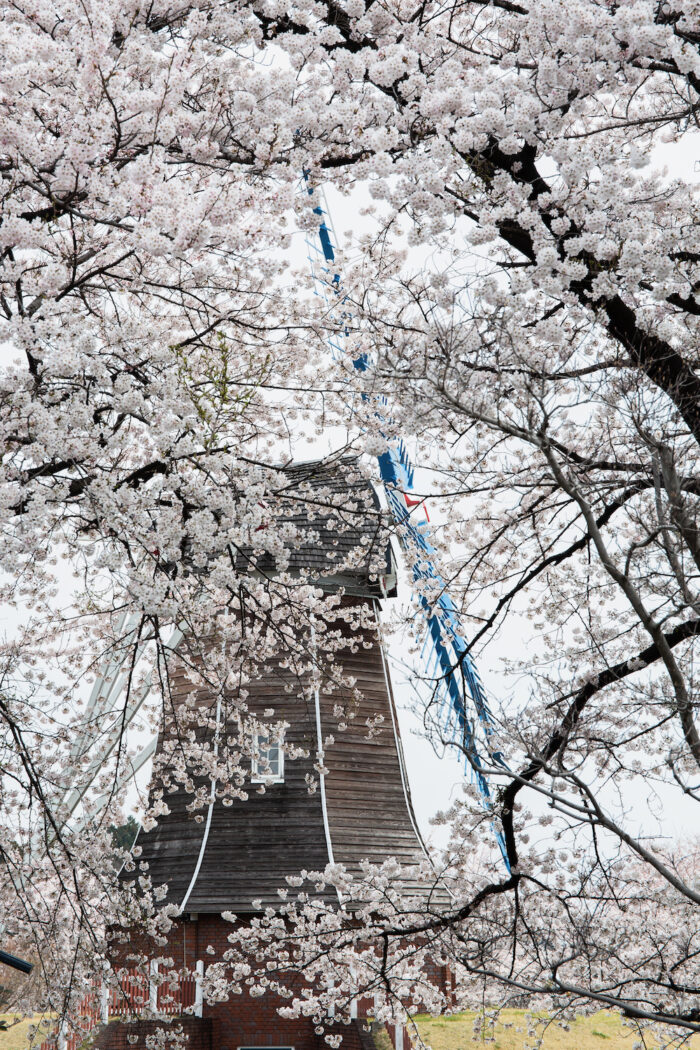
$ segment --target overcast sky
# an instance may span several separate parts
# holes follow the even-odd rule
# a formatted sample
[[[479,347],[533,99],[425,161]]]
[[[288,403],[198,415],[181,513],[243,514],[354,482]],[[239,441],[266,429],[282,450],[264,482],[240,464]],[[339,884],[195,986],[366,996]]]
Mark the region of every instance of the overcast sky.
[[[447,807],[460,792],[466,774],[462,762],[452,753],[439,757],[421,730],[420,720],[411,710],[416,696],[407,684],[401,643],[396,643],[390,649],[390,663],[414,807],[423,833],[436,844],[445,843],[445,828],[431,829],[430,820],[436,812]],[[512,703],[526,702],[527,681],[519,682],[519,697],[515,683],[504,675],[500,663],[500,654],[505,652],[510,660],[527,654],[529,638],[524,620],[514,617],[507,622],[496,643],[486,649],[478,663],[481,677],[496,706],[513,692]],[[697,819],[697,805],[690,800],[679,799],[679,793],[675,790],[672,795],[655,797],[650,793],[640,793],[627,817],[629,824],[644,828],[647,834],[662,833],[670,838],[685,838]],[[372,230],[373,219],[361,213],[371,200],[366,190],[357,190],[349,199],[330,187],[325,187],[325,196],[331,216],[332,226],[342,247],[352,254],[359,236]],[[664,146],[657,150],[652,159],[653,166],[666,169],[669,178],[677,178],[692,183],[700,182],[700,132],[686,135],[683,142]],[[332,452],[342,438],[329,432],[323,441],[311,446],[305,444],[302,458],[309,459]],[[419,491],[430,490],[430,478],[427,471],[417,477],[416,487]],[[434,500],[431,513],[436,520],[440,520],[440,502]],[[650,804],[657,815],[650,814]],[[425,671],[419,666],[418,674]]]

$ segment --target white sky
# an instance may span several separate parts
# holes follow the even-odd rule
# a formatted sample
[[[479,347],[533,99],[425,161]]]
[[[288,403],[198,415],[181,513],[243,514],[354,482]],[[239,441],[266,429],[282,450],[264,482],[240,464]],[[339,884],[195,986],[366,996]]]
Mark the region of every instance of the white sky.
[[[422,730],[421,722],[413,711],[414,695],[401,670],[403,651],[397,642],[390,649],[390,665],[414,809],[423,834],[437,845],[445,844],[447,832],[443,827],[431,828],[430,820],[437,811],[446,808],[459,794],[466,775],[462,763],[456,755],[437,756]],[[640,791],[635,798],[626,799],[631,804],[626,823],[631,832],[643,827],[646,833],[661,834],[672,839],[686,837],[697,821],[697,803],[679,797],[679,791],[665,792],[655,799]],[[479,671],[487,692],[499,700],[513,688],[513,681],[506,678],[500,665],[500,655],[505,652],[510,660],[527,655],[529,634],[524,619],[511,617],[499,635],[497,642],[486,649],[479,662]],[[355,191],[349,199],[331,187],[323,187],[333,228],[341,247],[351,252],[359,237],[373,229],[373,218],[361,213],[370,201],[366,189]],[[700,181],[700,133],[688,133],[682,142],[658,147],[652,158],[652,166],[666,170],[669,178],[695,183]],[[323,444],[310,450],[306,444],[302,458],[307,459],[333,451],[333,435],[329,433]],[[424,472],[416,486],[421,492],[430,490],[429,476]],[[440,520],[439,503],[432,503],[431,518]],[[662,821],[650,815],[649,802]],[[350,244],[346,241],[345,232],[351,232]]]

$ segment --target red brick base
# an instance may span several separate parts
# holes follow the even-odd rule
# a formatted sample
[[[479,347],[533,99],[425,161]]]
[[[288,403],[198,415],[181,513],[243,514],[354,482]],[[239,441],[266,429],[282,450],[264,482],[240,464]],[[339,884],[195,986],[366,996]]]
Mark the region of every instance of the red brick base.
[[[114,1021],[102,1028],[92,1044],[92,1050],[145,1050],[148,1037],[160,1029],[166,1028],[168,1024],[161,1021],[148,1021],[128,1022]],[[213,1024],[210,1019],[187,1017],[172,1018],[174,1024],[182,1027],[187,1042],[188,1050],[215,1050],[212,1035]],[[137,1041],[131,1041],[135,1036]]]
[[[227,1001],[210,1004],[203,1002],[201,1018],[186,1015],[175,1017],[170,1021],[146,1021],[114,1022],[101,1032],[95,1043],[96,1050],[147,1050],[147,1038],[159,1028],[181,1024],[187,1038],[188,1050],[238,1050],[250,1048],[292,1048],[296,1050],[329,1050],[324,1035],[337,1034],[342,1036],[341,1050],[374,1050],[374,1039],[364,1016],[373,1009],[370,1000],[361,999],[357,1004],[360,1017],[346,1024],[338,1023],[318,1034],[309,1018],[287,1019],[279,1016],[278,1008],[289,1003],[272,993],[253,998],[245,986],[241,994],[231,995]],[[201,915],[193,921],[186,919],[174,923],[166,947],[151,945],[133,938],[129,931],[114,931],[112,956],[115,966],[123,965],[128,968],[134,965],[133,954],[142,953],[148,958],[169,957],[168,966],[180,971],[194,971],[197,961],[202,960],[205,965],[221,960],[229,945],[228,936],[234,928],[219,915]],[[430,977],[449,994],[450,976],[448,969],[431,963]],[[395,1032],[389,1031],[391,1042],[396,1046]],[[406,1036],[403,1050],[410,1050]],[[299,991],[303,983],[299,978]]]
[[[293,1027],[279,1019],[281,1027],[271,1026],[261,1019],[260,1023],[233,1027],[220,1017],[205,1018],[180,1017],[171,1019],[173,1026],[182,1026],[187,1043],[187,1050],[236,1050],[243,1047],[292,1047],[296,1050],[329,1050],[324,1037],[316,1034],[310,1022],[299,1022]],[[157,1021],[117,1022],[111,1023],[101,1030],[92,1045],[92,1050],[147,1050],[148,1037],[154,1035],[158,1029],[167,1029],[169,1022]],[[373,1034],[368,1023],[354,1019],[347,1025],[337,1025],[331,1030],[343,1036],[341,1050],[377,1050]],[[406,1042],[406,1050],[411,1049]]]

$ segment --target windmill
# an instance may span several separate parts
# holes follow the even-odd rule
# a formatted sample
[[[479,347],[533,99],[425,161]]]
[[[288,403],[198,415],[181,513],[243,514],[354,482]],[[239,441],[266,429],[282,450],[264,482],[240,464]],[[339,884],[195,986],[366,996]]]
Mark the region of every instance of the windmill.
[[[396,857],[406,865],[423,863],[427,856],[413,815],[386,656],[376,625],[381,599],[396,592],[396,565],[379,523],[381,512],[372,486],[348,461],[330,466],[318,463],[288,467],[288,515],[310,534],[290,555],[289,567],[339,601],[340,611],[362,608],[373,613],[373,627],[366,618],[339,658],[342,672],[358,684],[352,697],[325,693],[321,685],[291,680],[284,660],[270,662],[246,688],[246,703],[255,714],[272,710],[288,727],[284,738],[260,738],[247,770],[247,799],[223,800],[213,780],[203,814],[190,812],[188,792],[176,789],[167,799],[168,811],[153,830],[139,835],[140,865],[180,913],[165,949],[184,972],[203,972],[207,950],[218,960],[226,947],[227,926],[222,914],[230,912],[242,920],[275,903],[286,877],[301,870],[322,871],[327,864],[342,864],[353,874],[359,874],[362,862]],[[413,492],[413,468],[403,443],[390,440],[378,463],[386,501],[415,582],[430,581],[432,598],[418,594],[426,625],[429,674],[433,675],[450,725],[465,751],[486,807],[492,806],[483,756],[498,764],[502,759],[492,745],[492,723],[484,691],[460,629],[457,612],[436,567],[428,526],[418,522],[414,509],[424,501]],[[238,1000],[208,1008],[198,993],[189,1002],[202,1024],[190,1032],[190,1047],[272,1047],[306,1050],[323,1045],[308,1024],[282,1021],[269,1002],[254,1009]],[[340,302],[340,277],[331,269],[336,255],[326,209],[319,206],[319,245],[313,243],[315,280],[332,306]],[[91,701],[109,714],[118,695],[121,665],[117,656]],[[338,699],[355,711],[350,727],[328,747],[324,739],[337,721]],[[315,485],[336,494],[320,519],[306,520]],[[191,701],[193,684],[183,669],[174,673],[174,703]],[[133,759],[125,781],[163,748],[164,733]],[[350,493],[365,507],[361,518],[342,522],[342,507]],[[66,810],[73,814],[86,790],[81,786],[65,799]],[[367,735],[366,722],[380,716],[385,728],[376,738]],[[128,706],[127,719],[135,718],[146,694],[139,693]],[[225,732],[217,710],[210,743],[216,748],[216,734]],[[162,1006],[157,989],[149,988],[147,999],[153,1010]],[[256,560],[253,571],[269,575],[276,570],[263,560]],[[347,907],[334,891],[325,889],[329,905]],[[352,363],[362,372],[373,366],[364,354]],[[100,1037],[100,1045],[110,1050],[118,1032]],[[176,655],[183,635],[176,630],[169,646]],[[401,1050],[402,1033],[394,1032],[395,1050]],[[346,352],[341,332],[334,352]],[[318,790],[310,794],[309,781],[318,778]],[[388,406],[381,404],[376,411],[386,419]],[[286,762],[288,749],[302,756]]]
[[[462,630],[447,584],[437,569],[424,498],[414,491],[414,468],[404,442],[388,438],[386,450],[377,459],[380,480],[411,577],[418,587],[425,628],[424,655],[427,680],[432,680],[434,694],[439,703],[445,732],[463,751],[487,812],[492,810],[492,797],[484,766],[505,767],[501,753],[493,744],[493,722],[485,691]],[[84,730],[73,742],[72,756],[76,773],[75,785],[66,790],[59,802],[63,821],[74,819],[85,797],[89,797],[93,782],[113,752],[124,731],[136,722],[150,691],[150,679],[120,707],[126,665],[134,661],[131,646],[134,622],[125,619],[123,624],[124,644],[119,647],[98,677],[88,702]],[[317,292],[325,301],[336,328],[328,340],[333,356],[352,355],[347,328],[347,314],[336,264],[336,239],[325,196],[320,188],[312,188],[305,173],[306,191],[316,199],[314,210],[319,219],[317,237],[305,238],[312,279]],[[121,772],[117,789],[122,792],[148,764],[155,754],[156,740],[152,735],[147,741],[142,739]],[[115,793],[90,798],[90,812],[94,818]],[[374,366],[365,353],[353,358],[354,369],[364,373]],[[182,632],[176,627],[165,644],[167,650],[176,650],[182,639]],[[390,407],[380,398],[375,409],[380,420],[390,418]],[[506,867],[510,867],[501,834],[494,831]],[[95,719],[106,725],[96,742],[94,730]],[[431,599],[419,591],[422,582],[430,583]]]
[[[402,889],[410,895],[424,894],[432,908],[444,906],[448,895],[437,874],[426,880],[429,859],[414,817],[386,655],[378,627],[379,605],[396,591],[396,567],[383,513],[372,486],[352,459],[340,459],[330,464],[324,461],[285,467],[281,519],[297,526],[299,538],[285,561],[285,579],[311,584],[325,594],[335,643],[331,654],[316,640],[312,621],[303,645],[311,647],[311,667],[295,675],[285,650],[269,660],[245,687],[229,686],[228,710],[235,710],[239,689],[249,712],[285,725],[284,736],[263,732],[254,745],[246,771],[245,798],[226,799],[225,786],[212,781],[205,813],[193,811],[191,790],[176,786],[167,796],[167,811],[152,830],[138,834],[139,871],[122,873],[125,883],[146,871],[154,887],[163,887],[163,901],[176,907],[178,915],[164,947],[140,946],[146,954],[168,955],[170,968],[190,973],[202,972],[205,964],[221,964],[232,919],[241,923],[278,904],[286,878],[302,871],[321,872],[329,865],[342,865],[351,877],[362,878],[363,865],[395,858],[402,864]],[[280,1018],[275,1009],[285,1003],[273,994],[260,1001],[241,996],[211,1006],[198,999],[199,1028],[190,1026],[190,1046],[209,1040],[218,1050],[271,1047],[315,1050],[325,1045],[311,1018]],[[210,713],[213,699],[175,654],[171,675],[174,707],[195,704]],[[350,1022],[373,1009],[370,1000],[353,1003],[342,1030],[345,1048],[362,1050],[362,1028]],[[275,558],[264,552],[246,554],[247,572],[268,579],[276,574]],[[354,904],[327,883],[315,896],[321,902],[352,915]],[[229,730],[217,705],[216,719],[203,719],[211,748]],[[114,948],[116,966],[136,948],[127,931],[125,946]],[[101,1037],[104,1050],[117,1050],[118,1030]],[[168,730],[162,727],[156,757],[167,756]],[[149,1032],[142,1022],[133,1022],[130,1031],[140,1038]],[[393,1031],[395,1050],[401,1050],[403,1032]],[[438,978],[447,987],[447,969]]]

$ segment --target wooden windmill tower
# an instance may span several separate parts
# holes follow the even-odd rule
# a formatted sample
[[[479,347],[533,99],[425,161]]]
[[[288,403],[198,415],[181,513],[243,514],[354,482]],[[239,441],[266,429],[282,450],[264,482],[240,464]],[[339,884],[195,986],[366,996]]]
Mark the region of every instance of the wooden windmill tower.
[[[357,874],[364,859],[377,864],[392,856],[407,865],[421,863],[426,855],[413,813],[386,657],[375,625],[352,629],[340,616],[334,627],[354,642],[335,654],[335,667],[356,680],[352,698],[324,690],[323,681],[313,689],[287,691],[290,679],[283,662],[271,661],[261,676],[246,685],[248,707],[255,715],[274,708],[274,718],[288,723],[283,748],[277,739],[263,738],[249,765],[248,798],[211,802],[196,820],[188,807],[192,797],[179,790],[167,796],[168,814],[137,841],[153,885],[167,884],[167,900],[181,911],[165,950],[176,967],[190,968],[221,958],[232,926],[221,915],[232,912],[243,921],[264,907],[277,904],[286,876],[323,869],[334,862]],[[294,545],[286,572],[309,575],[328,595],[340,596],[340,609],[378,613],[382,598],[396,593],[396,568],[373,488],[346,459],[331,469],[314,463],[286,470],[284,517],[299,529],[302,543]],[[242,995],[214,1006],[197,1005],[201,1021],[190,1022],[190,1046],[215,1049],[272,1048],[311,1050],[325,1046],[310,1020],[282,1020],[273,995],[254,1000]],[[184,670],[174,677],[174,701],[183,703],[194,687]],[[250,572],[269,575],[276,570],[272,556],[263,554],[251,560]],[[344,1029],[343,1047],[361,1046],[360,1029]],[[324,749],[324,774],[316,773],[317,754],[329,733],[335,741]],[[337,703],[351,707],[344,731],[338,733]],[[303,749],[308,757],[287,758],[284,748]],[[382,731],[368,734],[368,721],[378,721]],[[329,904],[340,906],[335,891],[326,890]],[[309,792],[309,779],[314,778],[318,789]]]

